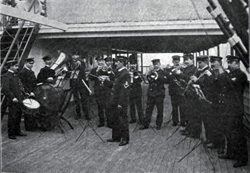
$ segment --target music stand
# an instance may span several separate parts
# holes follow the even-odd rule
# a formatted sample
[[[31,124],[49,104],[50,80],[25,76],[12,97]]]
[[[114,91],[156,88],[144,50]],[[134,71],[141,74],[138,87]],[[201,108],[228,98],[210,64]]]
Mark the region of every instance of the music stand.
[[[85,123],[84,123],[80,120],[78,120],[79,122],[82,126],[83,130],[79,136],[76,140],[75,142],[77,142],[81,136],[88,127],[92,129],[92,130],[96,135],[97,136],[101,139],[104,144],[105,142],[99,135],[94,128],[90,120],[86,120],[88,121]]]
[[[180,126],[178,126],[174,131],[166,140],[170,139],[180,128]]]
[[[86,120],[86,123],[82,122],[79,118],[78,121],[80,124],[82,128],[83,129],[81,133],[78,137],[75,142],[77,142],[81,136],[88,127],[92,129],[92,130],[96,135],[97,136],[101,139],[104,144],[105,142],[96,131],[94,128],[94,127],[91,122],[91,120]],[[95,115],[93,111],[92,109],[89,109],[92,114]],[[94,117],[95,121],[96,119],[94,115]]]
[[[168,124],[172,121],[172,118],[171,118],[166,122],[164,123],[162,128],[166,128]]]
[[[190,154],[202,144],[204,148],[205,152],[208,157],[211,164],[213,168],[213,171],[215,171],[215,167],[211,159],[211,156],[206,146],[206,142],[201,136],[201,134],[197,142],[187,154],[186,154],[180,159],[177,161],[179,162],[183,160],[185,158]],[[185,138],[181,140],[181,141],[174,146],[175,147],[185,140],[186,140],[187,136]],[[203,122],[202,123],[203,125]],[[201,132],[202,134],[202,131]]]

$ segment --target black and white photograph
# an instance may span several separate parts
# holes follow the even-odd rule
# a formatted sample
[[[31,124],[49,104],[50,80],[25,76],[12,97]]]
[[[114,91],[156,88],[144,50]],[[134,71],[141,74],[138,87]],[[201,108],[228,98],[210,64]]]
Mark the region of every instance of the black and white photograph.
[[[250,102],[249,11],[249,0],[0,0],[0,66],[1,70],[0,87],[1,120],[0,127],[0,171],[4,173],[250,173]]]

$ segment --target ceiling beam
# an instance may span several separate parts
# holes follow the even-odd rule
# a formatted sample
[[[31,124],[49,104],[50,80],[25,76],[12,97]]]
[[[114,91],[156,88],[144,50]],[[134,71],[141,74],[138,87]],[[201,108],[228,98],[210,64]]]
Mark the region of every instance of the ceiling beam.
[[[67,24],[50,19],[47,18],[38,14],[35,14],[24,11],[16,8],[10,7],[6,5],[0,4],[0,14],[8,16],[12,16],[13,17],[22,19],[28,21],[41,24],[47,26],[58,29],[65,31],[68,29]]]
[[[67,32],[61,32],[60,30],[56,30],[52,28],[44,27],[40,27],[38,39],[58,38],[85,38],[108,37],[132,37],[145,36],[143,37],[152,36],[177,36],[184,35],[182,36],[191,35],[224,35],[220,29],[217,24],[214,20],[204,20],[202,21],[169,21],[147,22],[137,22],[115,23],[106,23],[84,24],[67,24],[68,28]]]

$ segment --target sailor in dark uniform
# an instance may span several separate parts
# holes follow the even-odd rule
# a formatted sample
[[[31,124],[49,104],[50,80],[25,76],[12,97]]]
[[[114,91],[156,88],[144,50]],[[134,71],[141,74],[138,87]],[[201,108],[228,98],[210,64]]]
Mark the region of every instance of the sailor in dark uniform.
[[[130,81],[131,81],[129,72],[128,71],[125,66],[126,65],[126,61],[125,57],[119,56],[117,59],[116,63],[117,71],[115,75],[115,79],[113,85],[111,94],[110,105],[113,115],[112,137],[112,139],[108,139],[107,142],[120,142],[119,146],[123,146],[128,144],[129,142],[129,127],[127,111],[128,105],[130,86]]]
[[[185,127],[185,118],[184,120],[181,114],[181,106],[180,108],[182,101],[183,97],[182,94],[185,88],[183,88],[181,81],[180,74],[182,73],[182,69],[180,65],[180,56],[176,55],[175,55],[173,56],[172,57],[173,67],[164,69],[166,70],[166,72],[169,85],[169,94],[171,97],[172,112],[172,116],[173,126],[177,126],[179,122],[181,122],[181,126]],[[179,118],[179,114],[180,116],[180,121]]]
[[[197,58],[198,70],[194,75],[190,77],[190,82],[191,82],[190,86],[193,90],[196,97],[194,101],[196,105],[195,108],[197,114],[193,116],[195,118],[192,118],[190,123],[194,125],[191,127],[195,130],[190,132],[196,137],[198,138],[201,136],[202,128],[202,123],[204,123],[206,136],[202,135],[202,139],[206,140],[206,144],[208,144],[212,141],[213,129],[214,131],[213,122],[217,120],[216,119],[215,115],[212,110],[212,101],[214,97],[214,93],[213,82],[210,78],[212,75],[211,71],[208,65],[209,60],[209,56],[205,55],[203,56],[198,56]]]
[[[236,160],[233,166],[235,167],[239,167],[247,165],[248,160],[248,156],[247,143],[244,135],[243,122],[244,111],[243,106],[243,94],[244,90],[247,85],[247,77],[245,73],[240,70],[240,61],[239,57],[235,56],[227,56],[228,67],[228,71],[222,71],[218,76],[218,80],[223,81],[223,88],[225,95],[222,100],[220,96],[218,101],[224,101],[224,115],[221,120],[222,124],[222,129],[226,137],[227,141],[227,147],[226,154],[222,155],[219,155],[219,158],[228,159],[232,159]]]
[[[109,56],[104,59],[105,61],[106,66],[107,64],[107,73],[109,77],[104,81],[104,83],[109,89],[106,90],[107,94],[106,102],[108,103],[110,102],[111,94],[112,85],[114,81],[115,77],[116,69],[114,66],[114,62],[112,57],[110,56]],[[111,107],[107,106],[106,109],[107,126],[107,127],[111,128],[112,126],[112,122],[113,118],[112,116],[113,114],[109,112],[113,111],[109,109]]]
[[[142,124],[144,115],[143,117],[142,102],[142,89],[141,84],[142,80],[141,76],[140,76],[138,71],[132,71],[133,75],[131,83],[131,87],[129,101],[130,113],[131,121],[130,119],[129,123],[135,123],[136,121],[136,109],[137,107],[137,111],[139,119],[139,123]]]
[[[196,113],[194,108],[196,107],[194,100],[194,94],[190,89],[190,87],[188,87],[190,81],[190,77],[196,73],[197,72],[197,68],[194,66],[193,61],[194,57],[192,54],[188,53],[187,53],[183,55],[184,65],[187,67],[183,68],[181,75],[180,73],[180,78],[185,81],[187,85],[183,93],[184,97],[182,101],[181,108],[182,115],[181,113],[182,119],[184,119],[186,122],[186,128],[180,130],[183,135],[190,135],[190,131],[196,131],[192,129],[193,124],[191,122],[195,117],[193,116],[197,114]]]
[[[41,69],[39,73],[38,74],[37,79],[37,83],[53,83],[54,80],[55,82],[55,71],[51,69],[52,59],[52,57],[50,56],[45,56],[41,59],[43,59],[45,63],[45,67]]]
[[[222,127],[223,123],[222,122],[223,120],[226,116],[227,105],[225,104],[226,96],[226,85],[225,71],[222,66],[222,57],[216,56],[209,56],[211,65],[211,70],[212,76],[209,76],[209,79],[213,86],[213,92],[210,93],[211,95],[210,101],[212,102],[210,114],[206,119],[207,121],[207,127],[205,127],[208,131],[207,135],[208,139],[212,144],[211,146],[208,142],[208,148],[213,148],[218,149],[217,152],[218,154],[222,154],[224,153],[225,145],[225,137],[223,133]],[[211,121],[213,123],[208,123]]]
[[[96,59],[98,66],[94,68],[90,71],[89,78],[90,80],[94,81],[94,87],[95,97],[97,104],[98,108],[99,122],[98,127],[101,127],[105,125],[105,116],[103,115],[106,115],[107,121],[107,126],[110,126],[109,114],[108,105],[108,99],[110,98],[111,90],[111,89],[107,82],[104,81],[107,80],[113,80],[114,76],[114,74],[112,70],[112,67],[107,66],[103,58],[104,57],[98,56]]]
[[[6,62],[6,66],[8,66],[8,70],[6,74],[3,77],[3,84],[2,91],[6,97],[8,104],[9,111],[8,120],[8,137],[11,139],[16,139],[16,136],[26,136],[26,134],[22,133],[20,128],[21,116],[22,112],[21,108],[22,104],[21,102],[24,100],[25,96],[25,92],[22,84],[21,81],[18,76],[18,62],[14,60]]]
[[[32,97],[34,97],[34,93],[33,93],[37,83],[37,80],[35,74],[32,70],[32,69],[34,62],[34,58],[27,58],[24,65],[23,69],[19,72],[19,78],[20,78],[22,83],[24,87],[25,92],[29,94]],[[36,121],[34,115],[28,115],[24,113],[24,121],[25,129],[28,131],[32,131],[36,130]]]
[[[72,71],[71,70],[70,83],[71,88],[73,88],[73,93],[75,105],[76,114],[75,119],[77,119],[81,118],[81,107],[84,114],[86,120],[90,120],[89,113],[89,92],[88,83],[86,79],[85,67],[85,63],[80,59],[80,56],[78,51],[76,51],[72,56],[73,62],[74,60],[73,67],[70,67]]]
[[[154,67],[147,75],[147,77],[149,81],[149,85],[147,95],[147,105],[145,118],[143,124],[144,125],[140,127],[140,130],[147,129],[149,128],[150,123],[154,106],[158,107],[157,108],[158,114],[157,113],[156,127],[158,131],[159,129],[160,131],[163,120],[163,106],[165,94],[165,89],[164,85],[167,81],[167,78],[165,73],[160,67],[160,60],[158,59],[153,59],[152,62]]]

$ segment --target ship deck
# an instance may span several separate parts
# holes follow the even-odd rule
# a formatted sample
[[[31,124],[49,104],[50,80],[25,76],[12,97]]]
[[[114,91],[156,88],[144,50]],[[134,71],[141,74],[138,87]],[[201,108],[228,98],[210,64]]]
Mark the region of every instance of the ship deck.
[[[173,127],[170,121],[171,108],[168,94],[166,96],[164,114],[164,123],[161,130],[155,130],[155,123],[156,111],[154,111],[151,123],[151,128],[141,131],[136,124],[129,124],[130,134],[130,144],[119,148],[118,143],[109,143],[101,141],[111,138],[111,129],[106,127],[97,128],[98,119],[95,104],[91,109],[91,119],[90,123],[93,125],[93,129],[89,126],[83,131],[87,121],[83,119],[77,120],[74,119],[74,106],[70,106],[64,114],[72,124],[75,130],[71,130],[67,124],[63,121],[64,134],[57,128],[51,131],[43,132],[39,131],[31,132],[25,132],[29,135],[26,137],[19,137],[15,140],[8,139],[7,134],[7,116],[3,117],[2,126],[2,172],[23,172],[27,173],[31,172],[54,173],[58,172],[62,173],[75,172],[108,172],[121,173],[126,172],[137,173],[152,172],[167,173],[197,172],[202,173],[209,172],[227,172],[231,173],[238,172],[250,172],[250,168],[249,163],[247,166],[239,168],[233,168],[233,161],[218,159],[216,151],[209,149],[206,151],[203,145],[200,145],[184,158],[183,157],[192,150],[194,146],[200,142],[200,139],[184,138],[179,131],[175,132],[178,127]],[[101,139],[95,134],[93,130],[94,128]],[[168,137],[174,133],[174,135],[167,140]],[[23,130],[23,120],[21,126]]]

